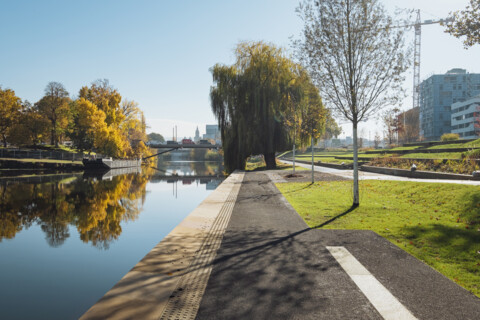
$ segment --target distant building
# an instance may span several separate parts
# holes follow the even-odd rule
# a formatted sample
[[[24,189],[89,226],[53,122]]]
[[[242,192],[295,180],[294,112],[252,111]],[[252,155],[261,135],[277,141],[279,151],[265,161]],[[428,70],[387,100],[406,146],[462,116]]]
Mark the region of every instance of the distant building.
[[[413,108],[406,111],[398,114],[397,119],[399,126],[399,141],[402,143],[406,143],[413,142],[419,140],[419,107]]]
[[[198,126],[197,127],[195,133],[194,142],[197,143],[199,143],[197,142],[201,139],[200,136]]]
[[[480,94],[480,74],[473,74],[469,73],[464,69],[452,69],[445,74],[439,75],[432,75],[421,83],[420,88],[420,134],[426,140],[439,140],[444,133],[450,133],[452,129],[451,118],[451,110],[452,104],[459,102],[463,102],[472,97]]]
[[[218,125],[206,125],[206,134],[203,135],[203,139],[210,139],[214,140],[217,144],[221,143],[220,131],[219,130]]]
[[[459,134],[460,138],[468,139],[473,138],[478,138],[480,135],[480,95],[475,97],[467,100],[463,102],[457,102],[452,105],[452,113],[451,117],[452,133],[456,133]]]

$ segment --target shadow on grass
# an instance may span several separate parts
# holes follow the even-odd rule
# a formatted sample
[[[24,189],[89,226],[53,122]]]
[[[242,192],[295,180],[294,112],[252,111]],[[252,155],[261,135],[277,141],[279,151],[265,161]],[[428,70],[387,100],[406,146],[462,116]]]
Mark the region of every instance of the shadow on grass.
[[[464,219],[468,223],[472,225],[480,225],[480,192],[475,191],[471,191],[464,194],[462,198],[462,202],[464,205],[462,209],[462,213],[460,214],[460,218]]]
[[[463,273],[477,273],[478,269],[475,271],[471,269],[471,265],[476,264],[480,261],[480,253],[479,249],[480,239],[480,232],[462,227],[447,226],[439,224],[436,224],[425,227],[419,226],[406,227],[402,228],[402,233],[406,233],[406,238],[411,240],[416,247],[428,250],[427,255],[431,258],[436,257],[448,263],[451,263]]]
[[[327,225],[344,216],[352,212],[357,208],[358,208],[358,205],[352,205],[350,208],[338,215],[316,226],[313,226],[312,229],[316,229],[321,228]]]
[[[301,187],[301,188],[289,191],[286,191],[284,192],[285,194],[297,192],[302,190],[307,189],[313,186],[315,184],[313,183],[309,183],[303,187]]]

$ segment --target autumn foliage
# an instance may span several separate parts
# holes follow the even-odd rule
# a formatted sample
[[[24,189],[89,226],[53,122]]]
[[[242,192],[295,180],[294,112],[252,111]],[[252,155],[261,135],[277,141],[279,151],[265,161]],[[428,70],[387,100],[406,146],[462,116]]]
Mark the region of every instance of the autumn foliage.
[[[89,86],[85,86],[80,89],[77,99],[72,100],[63,85],[57,82],[50,82],[45,89],[45,94],[38,102],[33,105],[27,101],[22,101],[13,90],[0,88],[0,137],[5,148],[9,143],[18,146],[27,145],[35,146],[43,142],[48,142],[55,146],[67,140],[71,141],[74,147],[81,151],[94,152],[107,156],[118,158],[138,158],[149,154],[149,150],[143,141],[147,141],[145,117],[135,101],[123,99],[119,92],[111,86],[107,80],[97,80]]]

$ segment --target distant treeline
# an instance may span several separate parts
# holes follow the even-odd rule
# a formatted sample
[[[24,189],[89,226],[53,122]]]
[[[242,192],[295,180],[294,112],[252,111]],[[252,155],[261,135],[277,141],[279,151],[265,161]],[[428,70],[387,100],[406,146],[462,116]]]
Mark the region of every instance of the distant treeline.
[[[97,80],[89,86],[83,86],[75,99],[70,98],[69,94],[63,85],[57,82],[51,82],[46,86],[43,97],[37,102],[33,104],[16,96],[14,90],[0,88],[0,138],[5,148],[9,144],[20,146],[30,145],[35,146],[41,143],[49,143],[56,146],[69,140],[75,148],[81,151],[93,151],[105,155],[120,158],[133,158],[150,153],[143,141],[147,141],[146,132],[146,125],[144,115],[135,101],[123,99],[118,91],[111,86],[107,80]]]

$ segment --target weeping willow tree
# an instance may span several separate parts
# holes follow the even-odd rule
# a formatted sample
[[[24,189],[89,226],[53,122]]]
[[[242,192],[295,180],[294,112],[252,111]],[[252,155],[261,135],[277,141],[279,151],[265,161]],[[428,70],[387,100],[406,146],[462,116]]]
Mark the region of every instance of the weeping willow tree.
[[[300,67],[287,58],[280,48],[260,42],[240,42],[235,50],[236,62],[231,66],[217,64],[211,69],[214,83],[210,93],[212,110],[218,120],[223,143],[225,167],[229,173],[237,169],[244,169],[247,157],[256,154],[263,154],[267,167],[271,169],[276,167],[275,152],[286,150],[293,143],[292,131],[286,123],[287,118],[291,116],[292,104],[301,106],[305,96],[302,90],[304,83],[310,79],[300,72]]]

